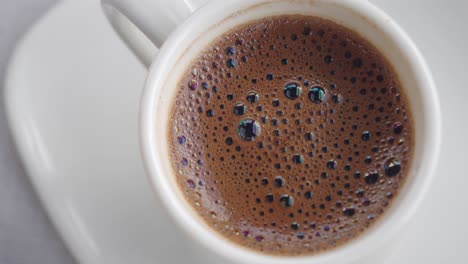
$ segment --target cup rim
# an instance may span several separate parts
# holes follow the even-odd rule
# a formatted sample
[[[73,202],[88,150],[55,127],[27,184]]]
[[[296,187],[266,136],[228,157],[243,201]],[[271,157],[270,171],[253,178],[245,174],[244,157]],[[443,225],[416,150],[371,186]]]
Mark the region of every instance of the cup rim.
[[[386,34],[396,42],[414,69],[421,85],[428,91],[423,98],[424,110],[432,119],[425,120],[428,137],[432,145],[431,152],[425,153],[421,163],[426,164],[417,170],[415,177],[420,178],[422,183],[418,188],[412,189],[410,195],[412,199],[405,198],[405,212],[392,223],[362,235],[364,238],[352,245],[346,244],[335,249],[328,250],[322,253],[297,257],[280,257],[267,255],[245,248],[240,247],[231,242],[219,238],[215,231],[204,226],[198,221],[194,221],[182,206],[176,204],[165,194],[170,193],[170,187],[164,173],[158,165],[159,159],[154,150],[157,140],[154,136],[154,126],[157,90],[166,82],[166,75],[162,75],[164,66],[174,57],[180,58],[180,51],[175,50],[175,44],[183,36],[190,34],[190,28],[193,22],[204,19],[206,14],[215,12],[229,3],[238,5],[248,3],[253,6],[260,3],[271,2],[267,0],[228,0],[218,2],[212,1],[198,10],[172,33],[161,48],[160,53],[151,66],[142,96],[140,108],[140,144],[145,168],[150,179],[151,184],[166,208],[179,225],[188,233],[203,245],[216,253],[229,259],[241,262],[277,264],[303,263],[312,264],[316,263],[347,262],[352,261],[380,246],[408,221],[415,211],[431,183],[438,157],[441,140],[441,119],[440,108],[436,88],[430,71],[423,57],[413,42],[400,26],[395,23],[386,13],[368,1],[354,0],[298,0],[305,2],[317,2],[342,6],[353,11],[369,20],[369,22],[386,29]],[[299,1],[297,0],[274,0],[279,2],[284,1]]]

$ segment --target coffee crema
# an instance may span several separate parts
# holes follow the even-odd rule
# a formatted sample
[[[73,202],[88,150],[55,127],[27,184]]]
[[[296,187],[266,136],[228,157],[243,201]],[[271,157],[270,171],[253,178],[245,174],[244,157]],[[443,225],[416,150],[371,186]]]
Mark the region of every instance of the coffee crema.
[[[267,254],[290,256],[311,255],[340,246],[361,235],[382,217],[405,182],[411,163],[414,140],[413,123],[408,102],[395,71],[382,54],[369,42],[348,28],[318,17],[293,15],[262,18],[234,28],[211,42],[195,57],[178,82],[179,88],[170,113],[169,128],[169,153],[178,184],[186,199],[210,227],[227,239],[241,246]]]

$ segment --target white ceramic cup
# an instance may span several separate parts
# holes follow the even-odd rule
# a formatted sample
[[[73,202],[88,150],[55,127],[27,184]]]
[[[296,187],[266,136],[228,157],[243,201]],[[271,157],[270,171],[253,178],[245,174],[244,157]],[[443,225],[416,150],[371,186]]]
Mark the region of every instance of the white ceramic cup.
[[[205,4],[206,0],[102,0],[104,11],[116,30],[145,65],[150,66],[145,89],[142,96],[140,122],[141,148],[146,169],[156,192],[175,221],[192,236],[211,251],[230,261],[241,263],[276,264],[285,263],[289,264],[348,263],[374,251],[392,236],[409,220],[429,187],[438,156],[441,133],[441,120],[437,93],[429,70],[419,51],[403,30],[385,13],[367,1],[363,0],[216,0]],[[223,238],[204,223],[184,198],[176,183],[169,159],[168,148],[168,115],[178,87],[177,82],[193,57],[213,39],[233,27],[261,17],[285,14],[299,14],[323,17],[352,29],[370,41],[384,54],[394,67],[408,96],[414,117],[415,127],[415,140],[414,157],[407,181],[387,212],[368,232],[341,247],[314,256],[292,257],[278,257],[265,255],[239,246]]]

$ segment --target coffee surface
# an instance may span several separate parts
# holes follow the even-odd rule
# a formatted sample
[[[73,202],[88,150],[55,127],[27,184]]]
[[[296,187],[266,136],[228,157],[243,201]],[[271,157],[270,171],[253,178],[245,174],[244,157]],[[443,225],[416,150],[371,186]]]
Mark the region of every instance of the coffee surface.
[[[187,200],[210,227],[226,238],[240,245],[266,254],[292,256],[315,254],[341,245],[359,236],[382,217],[403,185],[410,167],[414,141],[412,120],[408,103],[394,69],[377,49],[356,33],[342,26],[321,18],[304,16],[276,16],[250,22],[232,29],[209,44],[196,56],[180,79],[178,91],[172,107],[169,125],[169,154],[178,183]]]

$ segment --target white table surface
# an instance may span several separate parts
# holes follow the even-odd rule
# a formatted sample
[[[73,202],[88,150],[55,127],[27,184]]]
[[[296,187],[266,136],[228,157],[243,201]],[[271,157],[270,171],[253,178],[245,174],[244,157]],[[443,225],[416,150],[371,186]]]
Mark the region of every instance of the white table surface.
[[[0,264],[71,264],[75,262],[64,245],[45,213],[37,197],[23,168],[13,143],[6,120],[3,95],[5,74],[10,56],[19,40],[32,24],[58,0],[0,0]]]
[[[11,139],[7,124],[3,104],[3,93],[0,94],[0,264],[21,264],[25,263],[44,264],[73,264],[73,260],[50,223],[22,167]],[[459,199],[460,194],[449,194],[437,190],[446,190],[451,186],[468,186],[468,173],[463,169],[464,161],[463,154],[468,151],[462,147],[467,146],[465,136],[468,131],[465,120],[455,120],[449,116],[444,116],[445,127],[444,132],[445,145],[441,149],[445,159],[445,163],[451,166],[448,175],[440,175],[435,182],[433,195],[445,196],[438,202],[427,204],[420,211],[429,217],[431,213],[444,215],[439,230],[425,230],[424,226],[413,222],[410,227],[422,237],[429,234],[428,239],[437,239],[440,243],[432,243],[431,247],[423,249],[416,238],[408,238],[417,252],[427,251],[427,257],[407,253],[398,257],[406,263],[467,263],[468,259],[461,259],[457,256],[466,255],[466,246],[461,243],[468,235],[467,215],[468,207],[466,199]],[[398,10],[390,3],[394,0],[373,0],[380,6],[392,15],[399,18],[399,22],[416,41],[432,69],[436,80],[451,80],[450,85],[456,85],[458,89],[467,89],[464,79],[467,72],[468,52],[454,55],[450,50],[453,43],[462,46],[468,47],[467,19],[468,11],[468,0],[447,0],[444,8],[435,8],[433,4],[443,0],[398,0],[401,4]],[[31,24],[57,0],[0,0],[0,92],[3,92],[3,81],[8,59],[20,37]],[[447,113],[463,113],[467,103],[456,93],[444,93],[444,83],[438,83],[441,98],[451,104],[442,104],[442,109]],[[420,22],[429,24],[435,20],[439,23],[437,28],[428,27],[426,31],[421,31],[409,21],[401,18],[409,18],[415,9],[425,13]],[[451,230],[458,229],[458,235],[444,235],[444,226],[452,226]],[[450,156],[448,145],[459,145],[458,155]],[[428,52],[429,46],[438,48],[439,52]],[[439,34],[428,34],[428,32],[438,32]],[[419,16],[416,12],[413,16]]]

